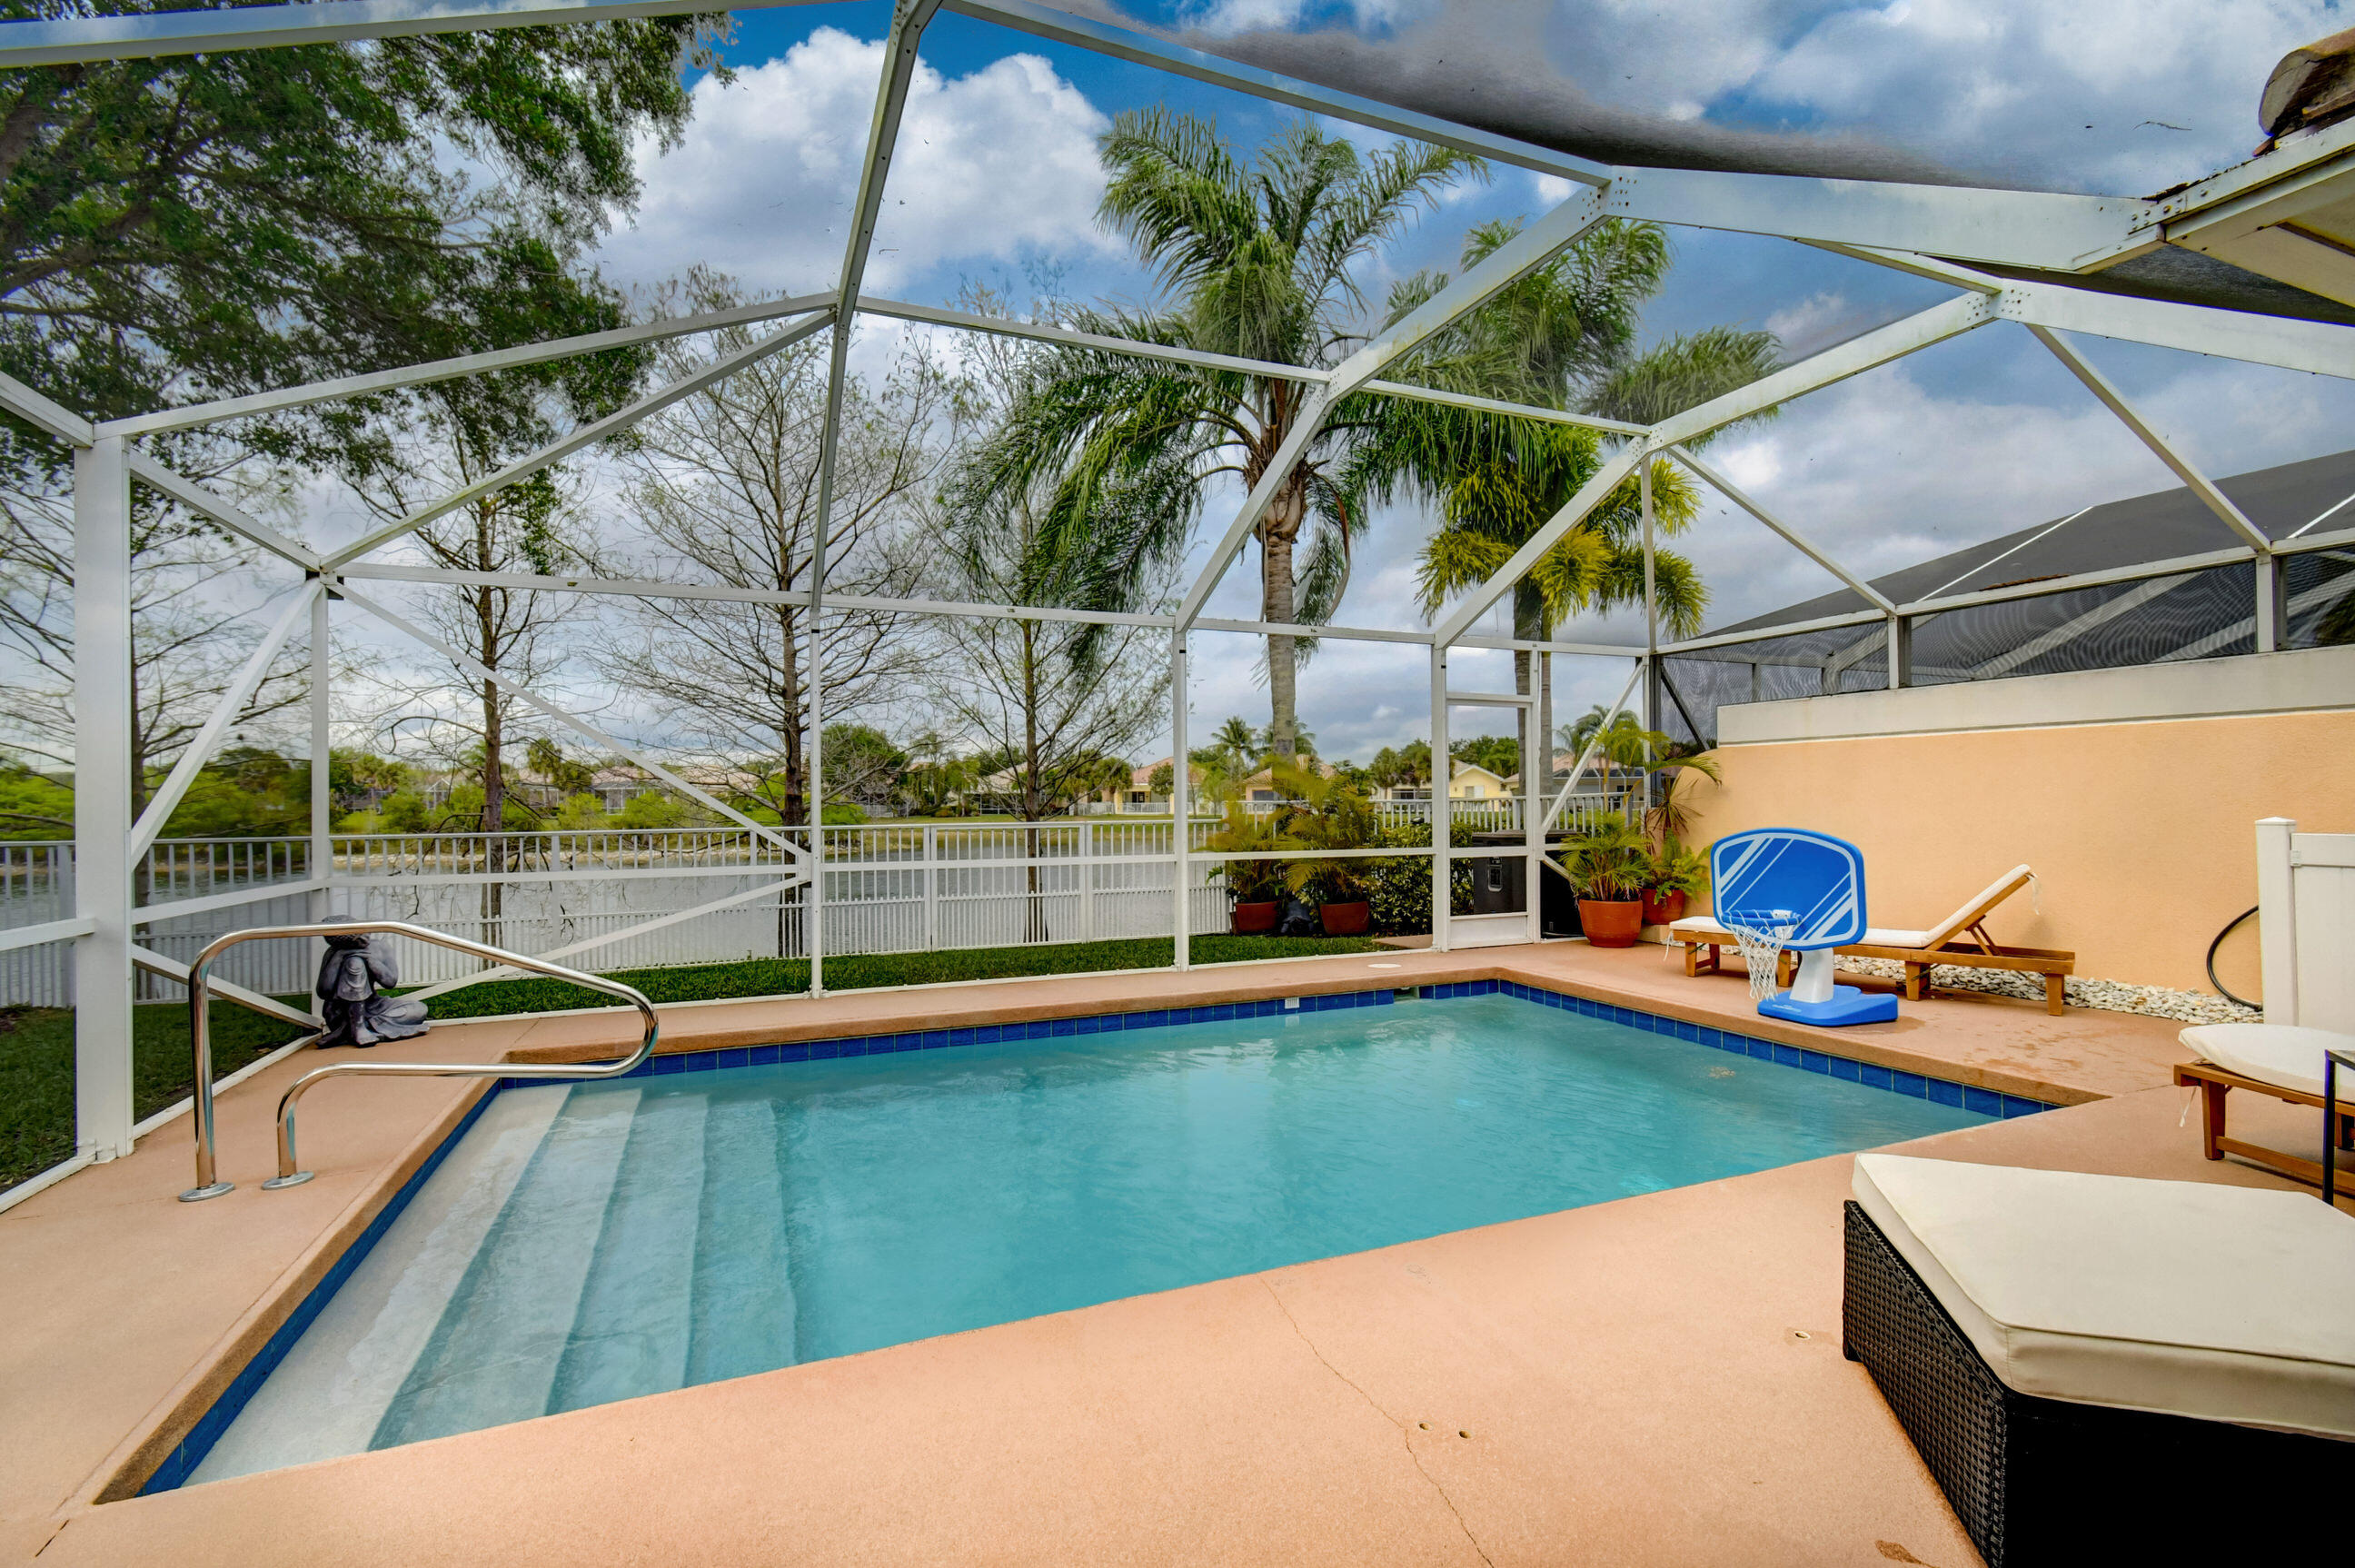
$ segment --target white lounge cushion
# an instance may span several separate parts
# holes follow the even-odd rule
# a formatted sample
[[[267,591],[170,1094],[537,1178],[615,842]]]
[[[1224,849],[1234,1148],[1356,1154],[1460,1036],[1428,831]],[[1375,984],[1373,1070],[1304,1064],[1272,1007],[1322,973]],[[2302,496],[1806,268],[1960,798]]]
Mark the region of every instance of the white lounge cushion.
[[[1866,1153],[1855,1159],[1855,1198],[1947,1309],[1999,1381],[2023,1394],[2355,1438],[2355,1219],[2302,1192],[2058,1172]]]
[[[1734,939],[1732,931],[1709,916],[1689,916],[1670,923],[1669,930],[1689,941],[1705,943],[1714,941],[1722,945],[1733,944]],[[1869,927],[1860,941],[1866,944],[1908,947],[1921,947],[1927,944],[1928,933],[1924,932]]]
[[[2323,1053],[2329,1049],[2355,1054],[2355,1036],[2318,1029],[2257,1022],[2200,1025],[2180,1030],[2179,1040],[2208,1061],[2229,1072],[2260,1082],[2318,1095],[2323,1093]],[[2341,1075],[2339,1087],[2343,1094],[2355,1099],[2355,1071]]]

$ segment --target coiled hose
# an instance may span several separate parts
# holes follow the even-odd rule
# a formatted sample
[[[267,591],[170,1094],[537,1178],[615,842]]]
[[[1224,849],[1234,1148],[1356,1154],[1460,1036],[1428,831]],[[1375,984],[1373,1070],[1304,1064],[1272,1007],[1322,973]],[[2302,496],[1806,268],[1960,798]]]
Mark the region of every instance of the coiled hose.
[[[2216,955],[2223,941],[2240,925],[2257,914],[2260,908],[2254,906],[2236,917],[2219,932],[2210,945],[2206,957],[2206,974],[2216,992],[2237,1005],[2254,1009],[2259,1008],[2261,1004],[2244,999],[2229,991],[2218,978],[2215,966]]]

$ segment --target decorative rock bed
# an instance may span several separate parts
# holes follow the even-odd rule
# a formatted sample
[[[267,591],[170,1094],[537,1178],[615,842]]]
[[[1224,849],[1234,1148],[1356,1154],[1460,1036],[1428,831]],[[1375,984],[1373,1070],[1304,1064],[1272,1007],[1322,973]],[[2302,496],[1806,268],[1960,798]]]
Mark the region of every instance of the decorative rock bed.
[[[2072,976],[2065,981],[2065,1002],[2069,1006],[2150,1016],[2195,1024],[2253,1021],[2261,1014],[2215,994]],[[2042,1002],[2044,994],[2041,976],[1979,969],[1942,966],[1933,969],[1929,981],[1934,988],[1977,991]],[[1844,956],[1838,961],[1842,969],[1879,978],[1902,981],[1903,965],[1897,961]]]

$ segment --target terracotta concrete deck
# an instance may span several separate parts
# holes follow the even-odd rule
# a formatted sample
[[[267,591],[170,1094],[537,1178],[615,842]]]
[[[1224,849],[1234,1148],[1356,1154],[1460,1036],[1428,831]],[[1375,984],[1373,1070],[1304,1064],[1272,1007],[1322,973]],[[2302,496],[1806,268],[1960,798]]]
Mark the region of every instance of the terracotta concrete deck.
[[[141,1499],[98,1503],[111,1478],[160,1451],[480,1090],[449,1080],[326,1087],[305,1104],[306,1187],[268,1194],[270,1112],[300,1058],[224,1095],[218,1121],[229,1198],[188,1207],[172,1200],[189,1178],[185,1123],[0,1216],[0,1560],[70,1563],[964,1562],[1971,1563],[1977,1558],[1865,1375],[1838,1354],[1840,1209],[1850,1161],[1837,1157],[453,1437]],[[2114,1099],[1927,1139],[1914,1148],[1956,1158],[2280,1187],[2262,1171],[2204,1161],[2166,1083],[2176,1025],[1987,997],[1910,1004],[1899,1024],[1840,1032],[1840,1050],[2053,1100]],[[1396,954],[1190,975],[1097,976],[668,1010],[666,1043],[689,1047],[871,1031],[946,1015],[987,1020],[1504,974],[1766,1035],[1738,977],[1687,980],[1652,948],[1616,953],[1556,944],[1458,955]],[[447,1027],[401,1051],[415,1060],[578,1053],[627,1027],[592,1017]],[[2236,1096],[2236,1132],[2306,1143],[2307,1115]]]

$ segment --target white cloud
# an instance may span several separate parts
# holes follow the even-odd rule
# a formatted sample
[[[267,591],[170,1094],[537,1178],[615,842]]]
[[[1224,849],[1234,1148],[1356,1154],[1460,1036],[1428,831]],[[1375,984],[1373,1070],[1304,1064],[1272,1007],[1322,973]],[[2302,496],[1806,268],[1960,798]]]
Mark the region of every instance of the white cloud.
[[[1313,22],[1312,13],[1321,10],[1312,0],[1204,0],[1180,8],[1180,23],[1220,36],[1262,29],[1290,29]],[[1359,28],[1387,27],[1423,16],[1433,9],[1430,0],[1345,0],[1348,20]]]
[[[702,260],[759,289],[804,290],[829,285],[840,261],[882,62],[883,46],[823,27],[778,59],[740,70],[729,88],[707,79],[694,89],[694,117],[677,149],[641,154],[645,193],[634,224],[613,236],[602,250],[610,270],[628,281],[654,281]],[[1092,219],[1103,181],[1093,141],[1110,121],[1039,56],[1017,53],[955,80],[921,64],[912,80],[868,277],[885,291],[943,262],[967,260],[1013,261],[1028,254],[1106,247]]]
[[[1710,119],[1765,128],[1821,128],[1902,144],[1956,167],[2029,184],[2133,193],[2196,176],[2243,157],[2258,138],[2255,101],[2268,70],[2286,49],[2337,30],[2344,22],[2323,0],[1919,0],[1887,6],[1786,0],[1582,0],[1555,5],[1558,65],[1604,101],[1680,118],[1692,102],[1716,106]]]

